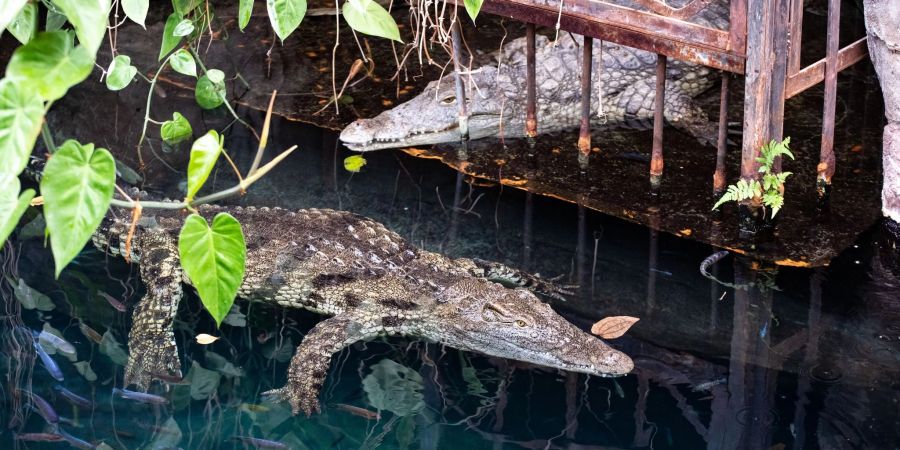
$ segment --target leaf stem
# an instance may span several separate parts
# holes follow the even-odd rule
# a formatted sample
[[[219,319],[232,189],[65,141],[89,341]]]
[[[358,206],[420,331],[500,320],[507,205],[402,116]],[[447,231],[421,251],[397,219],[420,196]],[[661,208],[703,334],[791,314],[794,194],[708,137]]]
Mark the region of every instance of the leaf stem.
[[[44,143],[49,153],[55,153],[57,149],[51,133],[47,124],[46,120],[44,120],[41,127],[41,136]]]
[[[145,108],[145,114],[141,134],[137,146],[137,150],[140,167],[143,170],[144,164],[141,152],[141,147],[146,135],[148,122],[150,122],[151,101],[156,83],[159,75],[168,63],[172,55],[169,55],[161,64],[150,82]]]

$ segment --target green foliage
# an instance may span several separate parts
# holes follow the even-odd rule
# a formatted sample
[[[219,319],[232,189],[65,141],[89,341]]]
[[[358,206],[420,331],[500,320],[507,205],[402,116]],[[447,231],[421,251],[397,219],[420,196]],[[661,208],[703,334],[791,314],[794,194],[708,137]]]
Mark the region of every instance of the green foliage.
[[[226,213],[220,213],[215,216],[211,228],[203,217],[193,214],[186,219],[179,237],[179,251],[182,267],[194,286],[197,290],[203,304],[219,325],[230,310],[243,278],[245,269],[246,246],[240,223],[232,216]]]
[[[413,415],[425,408],[422,391],[424,385],[423,380],[419,373],[390,359],[383,359],[371,367],[372,372],[363,379],[362,385],[370,404],[380,411],[389,411],[401,417]]]
[[[92,59],[99,49],[107,30],[108,16],[111,6],[111,0],[53,0],[54,5],[62,11],[75,28],[80,44],[86,48]]]
[[[240,31],[243,31],[249,22],[252,14],[253,6],[253,0],[240,0],[239,5],[238,23]]]
[[[32,148],[40,131],[41,122],[43,118],[43,103],[37,92],[31,87],[14,82],[8,79],[2,79],[0,83],[0,131],[0,175],[6,174],[16,176],[25,168]]]
[[[44,213],[48,231],[51,237],[51,247],[56,265],[55,273],[57,277],[63,268],[80,252],[102,220],[108,208],[113,194],[115,179],[115,162],[107,150],[100,148],[95,149],[93,144],[83,145],[73,140],[68,140],[56,151],[47,163],[39,188],[44,198]]]
[[[789,137],[780,142],[772,141],[763,147],[757,160],[760,164],[758,172],[763,174],[762,181],[756,180],[749,181],[742,179],[728,187],[726,192],[714,205],[712,209],[716,209],[723,204],[730,201],[738,202],[760,197],[763,204],[771,209],[771,217],[774,218],[784,204],[784,184],[786,180],[792,173],[788,172],[773,173],[772,171],[776,158],[786,156],[793,160],[794,156],[789,149],[790,139]]]
[[[216,69],[211,69],[204,75],[199,78],[195,87],[195,99],[199,106],[204,109],[213,109],[219,107],[225,102],[226,94],[226,87],[224,81],[224,73]]]
[[[174,145],[184,141],[192,137],[193,130],[190,124],[184,116],[178,112],[174,112],[172,119],[164,122],[161,127],[161,137],[167,144]]]
[[[474,22],[478,15],[483,4],[484,0],[464,0],[465,7],[468,14]]]
[[[22,9],[12,23],[7,28],[10,33],[19,41],[24,44],[28,43],[33,37],[37,30],[38,20],[38,8],[36,4],[32,3],[28,3]]]
[[[93,67],[94,58],[92,53],[82,45],[74,46],[72,36],[65,31],[41,32],[27,44],[18,48],[13,54],[7,66],[6,73],[7,78],[13,79],[21,86],[29,86],[35,88],[44,100],[55,100],[61,98],[70,87],[83,81],[90,73]]]
[[[128,86],[137,73],[137,68],[131,65],[131,58],[125,55],[118,55],[111,62],[107,70],[106,81],[106,85],[109,90],[116,91],[120,90]]]
[[[182,37],[190,35],[194,30],[194,26],[193,22],[189,19],[184,19],[176,24],[172,31],[172,35],[178,37]]]
[[[51,9],[47,11],[46,20],[45,31],[56,31],[62,28],[67,22],[66,16]]]
[[[217,160],[223,149],[223,142],[224,138],[218,134],[215,130],[210,130],[207,134],[196,140],[191,148],[190,159],[188,167],[187,192],[186,201],[191,201],[204,184],[215,165]]]
[[[172,0],[173,7],[177,13],[181,16],[185,16],[192,12],[201,4],[202,0]]]
[[[380,5],[372,0],[346,0],[342,8],[342,15],[350,27],[358,32],[375,36],[391,39],[402,43],[396,23],[391,15]]]
[[[21,187],[17,174],[8,174],[0,173],[0,246],[10,234],[29,205],[29,203],[36,193],[32,190],[28,189],[20,195],[19,194]]]
[[[343,162],[345,170],[355,173],[359,172],[361,169],[367,162],[362,155],[353,155],[344,159],[344,162]]]
[[[0,0],[0,30],[6,29],[10,23],[12,23],[19,14],[23,7],[27,4],[27,0]]]
[[[179,73],[197,78],[196,64],[194,59],[190,52],[185,49],[179,49],[169,58],[169,62],[174,70]]]
[[[300,24],[306,13],[307,7],[307,0],[266,0],[267,10],[271,25],[278,37],[284,42],[287,38]]]
[[[142,27],[146,29],[145,22],[146,17],[149,7],[149,0],[120,0],[120,4],[127,17]]]
[[[163,32],[162,41],[158,58],[160,62],[174,49],[180,44],[182,37],[174,34],[175,27],[181,22],[182,17],[177,11],[169,15],[165,23]]]

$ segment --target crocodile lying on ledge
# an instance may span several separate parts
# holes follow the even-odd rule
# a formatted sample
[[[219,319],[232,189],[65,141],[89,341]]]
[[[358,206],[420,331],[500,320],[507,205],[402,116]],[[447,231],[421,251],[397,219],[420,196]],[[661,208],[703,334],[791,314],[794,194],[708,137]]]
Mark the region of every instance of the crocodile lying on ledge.
[[[419,95],[373,118],[356,120],[342,131],[340,139],[350,150],[363,151],[454,142],[460,140],[454,76],[450,74],[430,83]],[[607,42],[594,46],[592,78],[592,124],[651,129],[655,102],[656,54]],[[494,56],[495,63],[476,68],[463,75],[466,84],[469,138],[500,137],[512,138],[525,136],[526,80],[525,37],[505,44]],[[580,92],[582,38],[563,33],[556,44],[541,35],[536,38],[536,78],[537,132],[543,134],[578,127],[580,122],[581,97]],[[713,76],[714,70],[703,66],[670,59],[668,64],[664,111],[666,122],[693,135],[702,143],[714,146],[717,138],[717,127],[692,99],[710,88],[718,77]],[[728,1],[716,0],[694,21],[705,26],[728,29]]]
[[[563,319],[533,293],[556,295],[565,291],[540,278],[496,263],[466,258],[454,259],[416,248],[375,221],[348,212],[320,209],[293,211],[271,208],[200,206],[199,213],[208,219],[220,212],[229,212],[241,222],[247,246],[246,273],[238,294],[242,298],[309,310],[332,316],[316,325],[300,344],[290,364],[287,386],[267,393],[272,399],[289,401],[294,413],[319,411],[317,395],[327,373],[332,355],[354,342],[382,335],[403,335],[437,342],[459,349],[523,361],[559,369],[602,376],[617,376],[629,373],[633,367],[632,359]],[[131,259],[140,264],[140,274],[147,293],[135,308],[129,340],[130,355],[125,371],[125,385],[135,384],[146,391],[153,379],[182,376],[172,326],[185,283],[189,283],[180,266],[177,239],[185,215],[179,211],[158,211],[154,217],[143,219],[132,241]],[[126,213],[118,220],[110,213],[92,239],[95,246],[111,255],[123,255],[130,221]]]

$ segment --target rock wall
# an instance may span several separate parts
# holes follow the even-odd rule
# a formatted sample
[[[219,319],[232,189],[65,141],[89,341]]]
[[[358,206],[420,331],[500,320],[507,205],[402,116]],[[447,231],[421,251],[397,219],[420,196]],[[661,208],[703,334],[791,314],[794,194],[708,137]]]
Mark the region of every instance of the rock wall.
[[[884,129],[883,160],[883,169],[884,179],[882,193],[883,214],[896,222],[900,222],[900,0],[864,0],[865,18],[868,35],[869,52],[881,84],[885,103],[885,112],[888,122]]]

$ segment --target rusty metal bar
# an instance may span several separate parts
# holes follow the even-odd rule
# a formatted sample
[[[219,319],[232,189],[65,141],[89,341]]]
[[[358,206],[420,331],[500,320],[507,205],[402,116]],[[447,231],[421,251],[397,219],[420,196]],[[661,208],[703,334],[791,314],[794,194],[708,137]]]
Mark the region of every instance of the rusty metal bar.
[[[823,81],[825,77],[825,70],[827,63],[827,57],[826,57],[801,70],[797,73],[789,77],[786,84],[785,96],[786,100]],[[867,54],[867,38],[864,37],[845,47],[838,52],[837,63],[837,70],[841,71],[865,58]]]
[[[744,50],[739,38],[739,48],[734,48],[728,31],[716,30],[685,22],[605,3],[588,0],[565,0],[561,16],[558,0],[505,0],[484,2],[482,8],[484,12],[529,22],[542,26],[555,27],[559,22],[560,28],[575,34],[583,35],[606,41],[610,41],[670,57],[740,74],[744,74]],[[732,0],[732,4],[743,3],[748,0]],[[452,0],[461,6],[463,0]]]
[[[817,188],[820,198],[825,196],[835,170],[835,157],[833,152],[838,64],[840,13],[840,0],[828,0],[826,58],[824,84],[825,84],[825,91],[822,136],[820,154],[820,161],[817,168],[818,175],[817,180]]]
[[[537,134],[536,97],[536,65],[535,32],[535,25],[529,22],[526,27],[526,125],[526,129],[525,133],[527,138],[534,138]]]
[[[731,75],[727,72],[722,74],[720,100],[717,148],[716,163],[716,167],[713,178],[713,193],[718,197],[723,193],[726,187],[725,160],[727,146],[728,116],[729,88]]]
[[[577,145],[582,158],[586,157],[590,154],[591,146],[590,122],[591,108],[591,93],[592,55],[593,39],[585,35],[583,42],[583,47],[581,85],[581,116],[580,131]]]
[[[663,141],[664,114],[665,100],[665,91],[667,67],[667,57],[664,55],[657,55],[656,73],[653,134],[652,153],[650,165],[650,180],[651,186],[655,189],[659,187],[664,166],[663,151],[662,145]]]
[[[790,48],[788,68],[788,73],[791,77],[799,72],[801,63],[800,59],[801,55],[802,27],[804,6],[802,0],[791,0],[790,9],[790,34],[789,38],[790,42]]]
[[[455,72],[455,77],[456,99],[458,107],[458,121],[461,140],[467,140],[469,135],[467,119],[468,119],[465,87],[461,73],[464,67],[460,60],[462,53],[461,34],[458,17],[453,23],[451,28],[452,50],[452,56]]]

